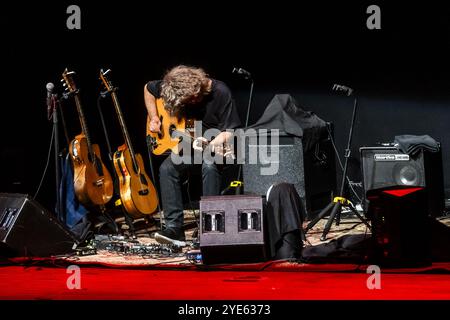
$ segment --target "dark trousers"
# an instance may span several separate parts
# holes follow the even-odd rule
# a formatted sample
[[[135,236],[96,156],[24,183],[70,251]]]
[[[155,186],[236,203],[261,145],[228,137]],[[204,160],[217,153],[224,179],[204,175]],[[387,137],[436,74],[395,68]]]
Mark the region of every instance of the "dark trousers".
[[[209,164],[203,163],[202,165],[196,164],[183,164],[175,165],[169,156],[164,160],[159,169],[161,199],[166,227],[167,228],[181,229],[184,223],[182,190],[181,187],[184,180],[189,172],[201,168],[203,187],[203,196],[219,195],[221,191],[221,187],[222,171],[214,164]]]

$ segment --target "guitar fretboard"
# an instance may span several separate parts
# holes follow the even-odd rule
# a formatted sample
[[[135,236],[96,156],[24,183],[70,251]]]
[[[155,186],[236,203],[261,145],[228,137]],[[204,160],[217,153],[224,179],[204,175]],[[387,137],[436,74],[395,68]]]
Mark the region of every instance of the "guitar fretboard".
[[[125,142],[129,150],[132,160],[134,168],[137,172],[139,169],[136,161],[136,157],[134,151],[128,131],[124,120],[120,105],[116,94],[115,91],[112,91],[111,94],[116,111],[123,134]]]
[[[95,157],[93,151],[92,144],[85,116],[84,115],[83,109],[81,105],[80,99],[77,92],[76,94],[75,92],[74,98],[78,113],[82,131],[86,139],[88,147],[88,151],[92,161],[95,163]]]

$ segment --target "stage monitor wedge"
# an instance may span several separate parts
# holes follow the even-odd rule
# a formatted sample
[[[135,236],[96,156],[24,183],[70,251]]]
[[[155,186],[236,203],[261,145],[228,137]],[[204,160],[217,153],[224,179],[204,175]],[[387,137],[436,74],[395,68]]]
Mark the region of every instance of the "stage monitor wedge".
[[[216,196],[202,197],[200,203],[200,247],[204,264],[241,263],[245,263],[258,262],[267,260],[265,240],[266,236],[264,222],[264,207],[265,201],[263,197],[257,196],[236,195],[234,196]]]
[[[28,198],[28,196],[23,194],[16,194],[0,193],[0,246],[2,249],[0,255],[27,257],[47,257],[73,253],[73,249],[78,243],[74,235],[49,212],[36,201]]]

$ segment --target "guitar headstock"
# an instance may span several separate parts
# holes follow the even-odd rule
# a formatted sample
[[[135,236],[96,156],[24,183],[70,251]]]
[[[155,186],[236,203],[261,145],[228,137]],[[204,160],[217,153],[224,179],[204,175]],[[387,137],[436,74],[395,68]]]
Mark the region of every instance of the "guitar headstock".
[[[63,79],[60,81],[63,82],[63,86],[65,87],[65,91],[66,91],[71,94],[73,93],[77,93],[78,90],[75,83],[74,79],[74,75],[77,74],[73,71],[68,71],[67,67],[62,74]]]
[[[114,87],[110,79],[109,80],[109,75],[111,72],[111,70],[109,69],[105,71],[104,72],[102,68],[100,71],[100,78],[104,86],[108,92],[110,92],[114,91]]]

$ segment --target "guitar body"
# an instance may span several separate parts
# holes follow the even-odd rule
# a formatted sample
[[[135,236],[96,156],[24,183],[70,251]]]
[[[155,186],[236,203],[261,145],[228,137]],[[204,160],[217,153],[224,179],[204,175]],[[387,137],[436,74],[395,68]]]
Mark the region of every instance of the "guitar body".
[[[138,218],[150,214],[155,213],[158,204],[158,200],[155,188],[145,171],[144,163],[141,154],[136,154],[135,156],[137,168],[134,168],[130,151],[126,145],[122,145],[115,153],[113,158],[115,170],[119,178],[120,192],[122,203],[126,211],[134,218]]]
[[[87,140],[84,134],[80,134],[75,137],[70,144],[69,151],[74,167],[74,187],[77,198],[82,203],[88,205],[104,205],[113,197],[113,182],[109,172],[102,162],[99,147],[96,143],[92,145],[92,149],[95,159],[91,159],[89,155],[89,150]]]
[[[152,149],[153,154],[157,155],[161,155],[169,151],[176,153],[178,153],[179,149],[179,139],[171,137],[172,132],[176,130],[184,132],[186,128],[186,119],[172,115],[164,108],[164,104],[161,98],[155,100],[156,102],[157,112],[161,122],[161,128],[159,133],[155,133],[150,131],[150,117],[147,117],[147,123],[146,130],[147,136],[150,136],[153,150]]]

